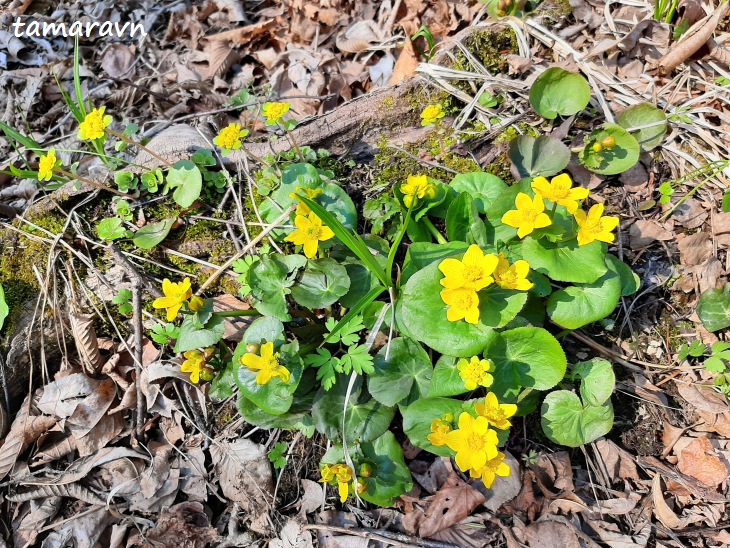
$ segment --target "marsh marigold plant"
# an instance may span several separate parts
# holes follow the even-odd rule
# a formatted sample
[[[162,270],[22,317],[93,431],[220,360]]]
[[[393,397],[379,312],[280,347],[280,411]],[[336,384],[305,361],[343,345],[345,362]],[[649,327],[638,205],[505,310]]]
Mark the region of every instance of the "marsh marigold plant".
[[[181,308],[192,296],[191,283],[189,278],[185,278],[181,283],[172,283],[169,279],[165,278],[162,285],[162,289],[164,296],[156,299],[153,303],[154,309],[166,309],[167,313],[166,317],[168,322],[175,320]]]
[[[86,140],[95,140],[103,138],[105,135],[105,130],[112,122],[112,116],[104,114],[106,108],[102,106],[102,107],[93,110],[85,116],[85,118],[80,124],[78,134],[78,138],[83,141]]]

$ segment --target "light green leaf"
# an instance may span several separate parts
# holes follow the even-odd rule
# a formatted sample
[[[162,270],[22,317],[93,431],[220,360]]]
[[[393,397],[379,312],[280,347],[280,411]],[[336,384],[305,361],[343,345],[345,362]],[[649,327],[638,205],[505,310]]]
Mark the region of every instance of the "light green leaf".
[[[375,371],[368,378],[368,388],[372,396],[382,404],[391,407],[401,403],[407,404],[424,396],[428,390],[433,370],[429,356],[418,343],[406,338],[396,338],[391,341],[389,359],[385,360],[386,347],[382,348],[375,357],[374,363]]]
[[[461,375],[457,367],[458,362],[460,358],[450,356],[442,355],[438,360],[433,371],[431,382],[427,395],[429,398],[459,395],[470,391],[465,386],[464,380]]]
[[[222,317],[215,316],[201,329],[197,327],[193,316],[186,316],[180,328],[180,333],[174,349],[175,353],[182,353],[191,350],[212,346],[218,343],[224,334],[225,326]]]
[[[600,406],[584,406],[576,394],[566,390],[559,390],[548,394],[542,405],[542,427],[548,438],[553,442],[571,447],[578,447],[595,440],[609,432],[612,428],[614,415],[613,408],[610,401]]]
[[[463,241],[469,244],[474,243],[483,246],[487,246],[487,238],[485,226],[479,215],[476,205],[468,193],[461,193],[449,206],[446,217],[446,230],[449,241]]]
[[[359,449],[365,462],[372,464],[374,471],[372,476],[363,480],[368,488],[359,496],[364,500],[378,506],[385,507],[391,507],[399,497],[413,488],[411,473],[404,460],[402,449],[392,432],[387,431],[373,441],[361,444]]]
[[[567,242],[554,243],[544,238],[539,240],[528,238],[522,242],[522,251],[523,259],[529,262],[532,269],[557,281],[566,282],[589,283],[594,282],[607,271],[605,259],[605,246],[600,242],[595,242],[579,247],[575,239]]]
[[[522,178],[533,178],[538,176],[549,177],[559,173],[569,164],[571,152],[569,148],[558,140],[547,136],[540,136],[536,138],[524,135],[516,137],[509,142],[509,158]]]
[[[578,154],[579,162],[591,171],[604,175],[615,175],[626,171],[635,165],[638,161],[640,153],[640,147],[635,138],[619,125],[609,123],[605,123],[602,127],[593,131],[586,139],[586,147]],[[599,152],[594,151],[593,144],[602,142],[607,137],[614,137],[616,145],[609,149],[605,148]]]
[[[620,278],[621,286],[621,296],[629,296],[635,294],[639,289],[641,285],[641,279],[628,265],[611,254],[607,254],[607,258],[615,271],[617,272]]]
[[[242,342],[244,347],[249,344],[262,344],[268,342],[284,342],[284,327],[282,322],[277,318],[269,316],[265,316],[255,319],[244,332]]]
[[[433,446],[427,437],[431,434],[431,424],[433,420],[440,419],[450,413],[456,422],[464,409],[466,402],[449,398],[433,398],[429,397],[412,402],[403,412],[403,428],[410,441],[414,445],[437,455],[445,457],[453,456],[454,452],[446,446]]]
[[[350,287],[350,282],[346,268],[330,258],[324,258],[309,261],[299,281],[294,284],[291,289],[292,298],[301,305],[313,309],[319,309],[331,305],[340,297],[346,294]]]
[[[730,284],[726,284],[722,290],[718,289],[711,289],[702,294],[699,300],[697,308],[697,313],[704,326],[708,331],[713,332],[730,326]]]
[[[449,185],[453,190],[462,193],[468,193],[475,201],[480,214],[484,214],[490,206],[508,187],[500,178],[492,174],[484,172],[468,172],[470,173],[459,174],[454,177]]]
[[[469,246],[466,242],[450,242],[444,245],[430,242],[420,242],[412,243],[408,248],[404,262],[402,280],[403,284],[414,274],[432,263],[446,258],[465,253]]]
[[[490,389],[499,396],[512,394],[522,387],[544,390],[551,388],[563,379],[567,366],[567,359],[559,342],[546,329],[531,327],[520,327],[496,334],[484,351],[485,356],[495,363],[494,382]]]
[[[2,286],[0,283],[0,331],[2,331],[3,325],[5,320],[9,314],[9,307],[6,302],[5,297],[4,291]]]
[[[615,375],[611,363],[604,359],[599,358],[595,358],[588,361],[576,363],[571,372],[571,377],[574,379],[581,378],[580,392],[582,400],[586,405],[597,406],[603,405],[611,396],[615,387]]]
[[[629,131],[636,140],[643,151],[648,151],[660,145],[667,130],[667,119],[665,113],[661,110],[648,103],[642,103],[626,108],[617,118],[617,124]],[[632,131],[631,129],[643,126],[652,126]]]
[[[173,217],[154,223],[148,224],[141,228],[134,234],[133,241],[136,246],[142,249],[151,249],[164,240],[167,236],[176,220],[177,219]]]
[[[102,219],[97,225],[96,228],[98,236],[102,239],[112,241],[121,238],[127,238],[132,237],[132,233],[124,228],[122,219],[118,217]]]
[[[202,175],[198,166],[188,160],[179,160],[169,171],[167,177],[167,186],[174,189],[173,198],[177,204],[184,208],[188,208],[199,198],[202,188]]]
[[[563,327],[570,329],[576,329],[606,317],[614,311],[621,297],[621,285],[620,278],[614,270],[610,269],[594,283],[586,284],[577,284],[555,292],[547,300],[547,311],[552,320]]]
[[[571,73],[559,67],[552,67],[541,74],[535,81],[530,90],[529,100],[533,108],[542,116],[550,120],[555,119],[558,115],[565,116],[570,116],[583,110],[590,102],[591,92],[589,84],[584,77],[579,74]]]

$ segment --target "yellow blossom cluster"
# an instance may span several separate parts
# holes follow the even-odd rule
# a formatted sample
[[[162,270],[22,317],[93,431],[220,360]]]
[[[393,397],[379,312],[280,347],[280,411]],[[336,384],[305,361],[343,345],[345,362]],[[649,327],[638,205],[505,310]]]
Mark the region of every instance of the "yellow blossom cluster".
[[[419,200],[427,199],[428,200],[435,198],[438,193],[437,187],[428,181],[428,177],[425,175],[411,176],[408,177],[406,182],[401,185],[400,190],[403,195],[403,203],[408,208],[417,206]]]
[[[222,149],[224,155],[228,154],[231,150],[236,150],[242,147],[242,139],[246,137],[250,132],[246,129],[242,129],[241,125],[237,123],[231,123],[220,131],[218,135],[213,140],[214,144]]]
[[[321,477],[320,482],[338,486],[338,491],[342,504],[346,501],[353,486],[353,478],[354,474],[352,468],[345,464],[323,464],[321,470]],[[372,466],[366,463],[361,466],[361,477],[368,477],[372,472]],[[367,490],[367,486],[362,479],[358,476],[358,493],[361,494]]]
[[[498,433],[489,426],[502,430],[508,429],[511,425],[509,419],[517,412],[517,406],[513,404],[500,404],[496,395],[490,392],[486,397],[484,403],[475,404],[476,418],[464,411],[460,414],[457,428],[452,430],[453,416],[449,414],[434,420],[431,425],[431,434],[427,437],[434,446],[446,446],[456,452],[455,460],[459,468],[464,472],[468,472],[472,478],[480,477],[487,488],[491,488],[497,476],[505,477],[510,475],[510,468],[504,461],[506,455],[498,451]]]
[[[565,207],[569,214],[574,215],[575,220],[579,227],[577,238],[579,247],[595,241],[613,243],[615,236],[612,232],[619,224],[619,217],[603,216],[604,204],[597,204],[591,207],[587,214],[579,208],[579,202],[588,196],[590,190],[579,187],[572,187],[572,181],[567,173],[554,177],[549,183],[545,177],[534,177],[531,187],[535,193],[534,199],[524,193],[518,193],[515,202],[516,209],[508,211],[502,216],[502,223],[518,229],[517,236],[522,239],[530,234],[536,229],[548,227],[553,223],[552,215],[546,214],[544,200],[552,202],[554,206],[561,205]]]
[[[519,260],[511,266],[504,255],[485,254],[477,245],[472,244],[467,250],[462,259],[448,258],[443,260],[439,265],[439,269],[445,276],[440,282],[445,289],[441,291],[441,298],[449,307],[447,311],[447,319],[452,322],[464,319],[467,323],[476,324],[480,317],[478,292],[495,282],[504,289],[528,290],[534,285],[526,279],[529,272],[529,264],[523,260]]]
[[[422,126],[427,126],[434,125],[437,121],[445,116],[445,113],[442,108],[438,103],[434,105],[429,105],[425,107],[421,114],[421,120]]]

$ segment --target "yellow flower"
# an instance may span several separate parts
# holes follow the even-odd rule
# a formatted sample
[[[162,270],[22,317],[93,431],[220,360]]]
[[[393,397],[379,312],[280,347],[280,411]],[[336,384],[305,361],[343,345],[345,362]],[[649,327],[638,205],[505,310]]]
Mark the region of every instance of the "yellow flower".
[[[483,483],[486,488],[491,488],[496,478],[496,476],[505,477],[509,476],[511,472],[510,467],[504,461],[506,454],[498,452],[497,456],[488,460],[478,474],[481,478]]]
[[[490,285],[494,280],[491,276],[498,264],[498,257],[492,254],[485,254],[477,245],[472,244],[468,249],[461,260],[450,258],[444,259],[439,265],[439,270],[446,276],[440,282],[446,289],[454,289],[463,288],[478,291]]]
[[[410,207],[417,204],[419,199],[434,199],[438,193],[438,190],[434,184],[429,183],[426,175],[414,176],[410,175],[405,183],[401,185],[400,190],[403,195],[403,202],[406,207]]]
[[[483,417],[493,426],[501,430],[505,430],[511,427],[511,423],[508,419],[517,413],[517,406],[514,404],[500,404],[497,397],[494,393],[490,392],[485,396],[485,402],[475,404],[475,409],[478,415]]]
[[[448,321],[455,322],[465,318],[466,323],[475,324],[478,322],[480,314],[479,307],[479,299],[477,294],[474,290],[462,288],[456,289],[443,289],[440,294],[443,301],[450,307],[447,311],[447,317]]]
[[[78,135],[79,140],[94,140],[99,139],[105,136],[105,128],[109,126],[112,121],[112,117],[108,115],[104,116],[105,107],[100,107],[102,108],[92,110],[91,112],[87,114],[84,120],[80,125]]]
[[[490,372],[494,371],[494,365],[492,361],[487,359],[480,360],[478,356],[474,356],[468,361],[462,357],[457,364],[457,368],[460,372],[460,376],[464,381],[465,388],[469,390],[474,390],[479,386],[488,387],[492,385],[494,380]]]
[[[446,445],[446,436],[452,429],[453,414],[449,419],[448,414],[443,417],[434,419],[431,424],[431,433],[426,437],[433,446],[442,446]]]
[[[205,357],[203,353],[197,350],[192,350],[184,353],[183,355],[186,359],[182,364],[181,371],[190,373],[190,379],[194,384],[198,384],[200,380],[200,373],[207,368],[206,367]]]
[[[574,214],[578,208],[578,201],[586,198],[589,194],[589,190],[581,187],[571,188],[573,182],[568,174],[562,174],[553,178],[549,184],[545,177],[534,177],[531,188],[543,198],[557,204],[564,206],[570,214]]]
[[[343,503],[347,500],[349,493],[349,484],[353,478],[353,471],[349,466],[342,464],[338,464],[335,472],[341,503]]]
[[[324,464],[321,469],[321,478],[319,481],[323,483],[329,483],[335,480],[335,467],[340,465],[334,465]]]
[[[309,189],[297,186],[294,192],[290,193],[289,197],[296,200],[298,199],[298,194],[302,193],[309,199],[314,201],[322,194],[323,190],[322,188]],[[305,203],[299,201],[296,211],[296,215],[304,216],[308,216],[311,210]]]
[[[578,235],[578,245],[580,246],[588,244],[596,240],[608,243],[614,243],[615,236],[612,232],[619,224],[620,221],[618,217],[608,216],[603,217],[604,208],[604,204],[597,204],[591,207],[587,215],[582,209],[575,212],[575,219],[580,228]]]
[[[254,371],[258,371],[256,381],[258,385],[266,385],[275,377],[279,377],[283,383],[288,383],[290,379],[290,372],[278,362],[279,353],[274,353],[274,342],[267,342],[260,347],[260,355],[249,353],[244,354],[240,359],[240,363],[245,366]]]
[[[446,441],[448,447],[456,452],[455,460],[460,469],[464,472],[470,471],[471,477],[479,477],[479,473],[487,462],[497,457],[498,453],[497,449],[498,439],[496,432],[489,429],[489,422],[483,417],[474,418],[464,411],[459,418],[459,428],[447,434]]]
[[[198,296],[193,296],[190,300],[188,306],[191,311],[196,312],[202,309],[205,305],[205,300]]]
[[[236,123],[230,123],[227,127],[223,128],[213,140],[214,144],[222,149],[224,155],[228,154],[231,150],[238,150],[242,145],[241,139],[245,138],[249,133],[247,129],[242,129],[240,124]]]
[[[268,102],[263,105],[262,110],[263,115],[266,117],[266,125],[276,125],[289,110],[291,106],[289,103],[281,102]]]
[[[446,112],[443,112],[441,105],[435,104],[437,105],[430,105],[425,108],[424,109],[421,114],[422,122],[422,126],[428,126],[436,123],[436,121],[444,117]]]
[[[170,322],[174,321],[182,305],[192,296],[191,283],[189,278],[185,278],[182,283],[173,283],[168,279],[164,279],[162,286],[164,297],[157,298],[153,303],[153,307],[157,309],[167,308],[167,321]]]
[[[38,176],[38,181],[48,181],[52,178],[54,169],[61,163],[56,159],[55,149],[50,149],[47,154],[41,156],[39,161]]]
[[[531,233],[537,228],[543,228],[549,226],[552,222],[549,216],[544,213],[545,206],[541,195],[536,195],[533,200],[526,193],[519,193],[516,198],[515,204],[517,209],[508,211],[502,217],[502,223],[518,229],[518,237],[523,238]]]
[[[319,242],[328,240],[334,237],[334,232],[328,227],[323,224],[321,219],[314,213],[310,212],[308,216],[296,215],[295,220],[295,226],[298,228],[286,237],[285,241],[291,242],[297,245],[303,245],[304,253],[306,257],[311,259],[316,256]]]
[[[498,259],[498,264],[493,274],[495,282],[503,289],[511,289],[515,290],[526,291],[532,288],[534,284],[527,279],[530,270],[530,266],[528,262],[520,259],[510,266],[504,254],[500,253]]]

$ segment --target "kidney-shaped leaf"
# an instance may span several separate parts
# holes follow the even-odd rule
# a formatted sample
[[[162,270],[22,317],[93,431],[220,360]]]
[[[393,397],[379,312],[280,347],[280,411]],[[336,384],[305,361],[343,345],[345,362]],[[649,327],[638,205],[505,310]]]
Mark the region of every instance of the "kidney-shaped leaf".
[[[427,398],[413,402],[403,412],[403,427],[405,432],[412,444],[440,456],[453,456],[453,452],[445,446],[433,446],[427,437],[431,434],[431,424],[434,419],[439,419],[450,413],[456,421],[464,409],[465,402],[448,398]]]
[[[383,347],[376,356],[374,362],[375,372],[368,376],[368,388],[372,396],[378,401],[384,405],[392,407],[401,402],[407,404],[425,395],[428,390],[433,370],[429,356],[418,343],[410,339],[401,337],[391,340],[389,356],[385,359],[387,347]]]
[[[449,185],[455,191],[468,193],[475,201],[480,214],[484,214],[494,200],[498,198],[508,187],[500,178],[492,174],[484,172],[468,172],[470,173],[459,174],[454,177]]]
[[[291,294],[293,299],[303,306],[314,309],[323,308],[332,304],[340,297],[346,294],[350,287],[350,281],[346,268],[332,259],[323,258],[308,262],[300,280],[291,287]]]
[[[592,132],[586,140],[586,145],[579,155],[579,161],[589,170],[604,175],[614,175],[625,172],[637,163],[640,155],[640,146],[635,138],[619,125],[609,123],[605,123],[602,127]],[[609,149],[605,148],[598,152],[593,149],[593,144],[600,143],[607,137],[614,137],[615,145]]]
[[[548,177],[558,174],[570,163],[570,149],[560,141],[547,136],[540,136],[536,138],[529,136],[518,136],[510,141],[508,156],[522,178],[539,176]]]
[[[730,284],[726,284],[722,290],[718,289],[710,289],[701,295],[697,308],[697,314],[707,330],[713,332],[730,326]]]
[[[609,432],[612,428],[614,415],[613,408],[610,401],[600,406],[584,406],[576,394],[566,390],[558,390],[547,395],[542,406],[542,427],[548,438],[553,442],[571,447],[577,447],[593,441]]]
[[[595,242],[579,247],[576,240],[558,243],[551,242],[545,238],[539,239],[528,238],[523,241],[522,248],[523,257],[534,270],[557,281],[566,282],[589,283],[594,282],[608,270],[605,261],[605,251],[601,242]]]
[[[583,76],[570,72],[558,67],[552,67],[544,72],[536,79],[531,88],[529,97],[530,103],[537,112],[545,118],[552,120],[559,116],[570,116],[579,112],[587,106],[590,100],[591,92],[589,84]]]
[[[648,151],[660,145],[663,139],[667,129],[667,121],[665,113],[661,110],[648,103],[642,103],[626,108],[617,118],[617,123],[629,132],[634,137],[641,147],[642,151]]]

